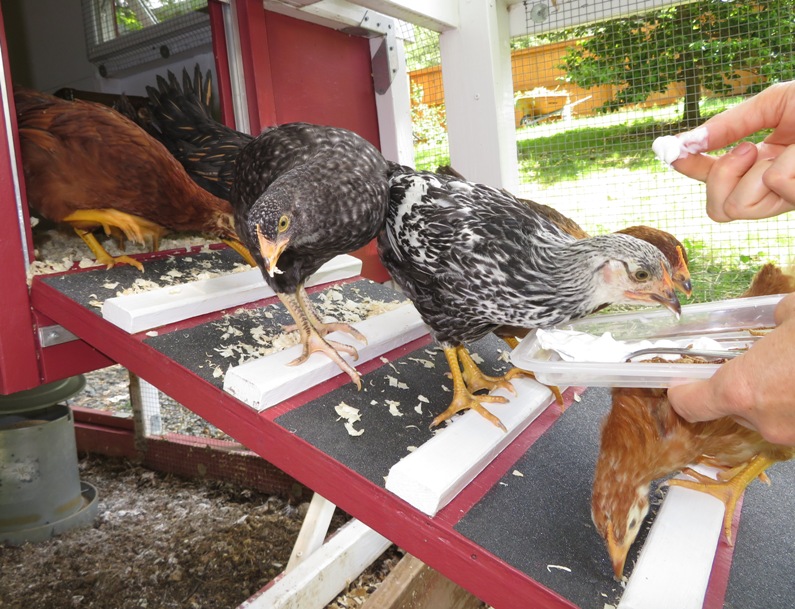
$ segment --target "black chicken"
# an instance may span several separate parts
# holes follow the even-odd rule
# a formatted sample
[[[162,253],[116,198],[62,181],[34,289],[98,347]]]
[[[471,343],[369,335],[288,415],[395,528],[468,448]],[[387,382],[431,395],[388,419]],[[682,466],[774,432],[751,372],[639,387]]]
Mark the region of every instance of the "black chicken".
[[[528,328],[548,326],[585,316],[605,305],[616,303],[660,303],[678,314],[680,307],[670,275],[670,265],[658,248],[633,237],[617,233],[577,240],[546,217],[499,189],[454,178],[392,165],[390,171],[390,202],[385,230],[379,235],[378,247],[382,262],[413,302],[444,351],[452,373],[454,394],[449,408],[433,420],[433,426],[462,410],[472,408],[504,430],[500,421],[483,407],[482,402],[505,402],[500,396],[474,395],[475,390],[502,387],[511,389],[510,379],[523,373],[515,369],[502,377],[485,377],[469,355],[464,343],[477,340],[501,326]]]
[[[340,356],[339,350],[358,358],[357,350],[351,346],[326,340],[323,336],[334,330],[345,331],[364,343],[366,339],[350,325],[339,323],[322,324],[303,287],[305,279],[334,256],[358,249],[373,239],[385,223],[388,200],[387,163],[378,150],[360,136],[345,129],[301,123],[291,123],[267,129],[243,149],[237,158],[231,196],[238,234],[254,255],[268,284],[273,288],[296,322],[304,349],[303,354],[293,364],[301,363],[314,351],[325,352],[361,388],[359,373]]]
[[[218,197],[229,201],[232,183],[235,159],[242,149],[253,140],[253,136],[235,130],[215,120],[211,111],[212,76],[209,70],[204,78],[197,64],[192,81],[187,70],[183,70],[182,87],[172,72],[168,71],[168,80],[158,75],[157,80],[158,88],[147,86],[149,102],[145,116],[137,115],[134,119],[162,143],[183,166],[196,183]]]

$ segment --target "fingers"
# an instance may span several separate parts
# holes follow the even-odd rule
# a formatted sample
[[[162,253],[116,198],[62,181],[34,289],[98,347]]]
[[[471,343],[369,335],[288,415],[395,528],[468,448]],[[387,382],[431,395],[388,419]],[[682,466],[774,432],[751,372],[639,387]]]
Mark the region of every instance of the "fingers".
[[[706,182],[712,168],[717,159],[714,157],[704,154],[691,154],[673,162],[671,166],[678,172],[688,177],[702,182]]]
[[[767,187],[785,202],[790,204],[795,203],[795,146],[789,145],[776,152],[775,147],[771,147],[771,154],[775,155],[771,164],[764,174],[763,181]],[[767,154],[767,150],[760,149],[760,154]]]
[[[698,381],[691,383],[675,386],[668,389],[668,398],[674,410],[687,421],[694,422],[706,421],[718,418],[727,414],[717,407],[718,403],[714,400],[712,388],[709,381]]]
[[[702,126],[707,128],[708,132],[707,146],[705,150],[718,150],[763,129],[775,128],[781,136],[788,137],[795,135],[795,122],[793,118],[795,109],[795,82],[786,82],[772,85],[753,97],[720,113],[705,122]],[[793,140],[784,139],[787,143]]]
[[[706,181],[707,185],[707,213],[710,218],[718,222],[726,222],[734,219],[732,212],[736,214],[739,203],[751,197],[755,202],[769,191],[764,186],[759,176],[754,179],[745,179],[757,159],[757,147],[748,142],[743,142],[728,153],[714,160],[709,171],[709,177]],[[745,187],[742,192],[742,198],[735,192],[742,180]]]

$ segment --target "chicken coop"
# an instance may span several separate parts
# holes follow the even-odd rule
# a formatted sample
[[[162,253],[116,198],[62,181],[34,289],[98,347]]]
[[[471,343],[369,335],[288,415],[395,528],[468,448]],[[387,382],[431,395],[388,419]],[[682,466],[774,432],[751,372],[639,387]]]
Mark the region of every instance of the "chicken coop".
[[[275,125],[303,122],[349,129],[399,164],[434,171],[447,165],[467,179],[552,207],[595,236],[642,224],[668,231],[681,240],[689,260],[692,292],[682,303],[707,303],[740,296],[763,264],[790,265],[795,227],[787,216],[752,222],[713,223],[705,215],[705,188],[659,162],[650,149],[655,138],[688,130],[773,83],[794,78],[792,1],[650,0],[584,2],[557,0],[84,0],[77,2],[0,0],[4,147],[0,147],[0,249],[5,281],[0,329],[0,397],[67,385],[78,452],[128,458],[165,473],[227,481],[311,503],[286,572],[239,604],[248,608],[324,607],[391,545],[403,549],[479,602],[497,609],[765,608],[789,605],[795,597],[792,461],[771,467],[772,487],[750,484],[733,517],[733,545],[722,536],[724,505],[702,492],[653,486],[651,504],[620,581],[591,519],[591,495],[601,422],[612,404],[608,387],[562,387],[563,408],[544,385],[522,377],[505,404],[490,404],[506,431],[469,411],[440,431],[428,427],[450,400],[444,357],[409,300],[391,282],[373,243],[327,262],[306,284],[320,312],[350,322],[367,336],[355,363],[364,388],[319,355],[290,367],[301,346],[285,341],[281,327],[292,321],[259,272],[218,239],[178,234],[162,236],[159,251],[133,245],[125,252],[143,268],[122,263],[107,269],[79,237],[30,208],[14,86],[112,107],[125,97],[137,109],[170,71],[183,85],[201,73],[215,121],[249,137]],[[124,404],[74,402],[80,379],[113,370],[130,389]],[[511,349],[491,334],[474,345],[486,371],[507,369]],[[11,502],[13,469],[0,449],[0,508]],[[383,596],[365,607],[441,607],[440,599],[409,605]],[[335,506],[352,518],[333,535],[326,536]],[[102,247],[117,255],[113,231],[106,228]],[[91,167],[78,173],[91,183]]]

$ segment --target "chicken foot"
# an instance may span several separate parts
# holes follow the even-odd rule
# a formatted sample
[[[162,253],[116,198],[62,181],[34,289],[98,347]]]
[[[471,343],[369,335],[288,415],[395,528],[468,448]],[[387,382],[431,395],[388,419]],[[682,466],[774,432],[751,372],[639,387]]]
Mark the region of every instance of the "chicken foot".
[[[510,380],[511,378],[522,377],[537,379],[533,372],[524,370],[517,368],[512,368],[503,378]],[[560,408],[561,413],[565,411],[565,405],[559,387],[551,385],[545,385],[553,394],[556,402]],[[519,340],[517,337],[513,336],[498,334],[503,341],[512,349],[514,349],[519,345]]]
[[[160,237],[168,231],[158,224],[137,216],[116,210],[107,208],[107,209],[78,210],[64,217],[62,221],[71,225],[75,231],[84,241],[99,262],[108,268],[112,268],[116,263],[128,263],[143,271],[143,265],[134,259],[125,255],[114,257],[109,254],[92,233],[95,228],[101,226],[106,235],[112,235],[119,239],[119,233],[123,234],[125,238],[144,245],[147,237],[151,239],[154,252],[158,250]]]
[[[289,294],[279,293],[278,296],[296,322],[295,326],[291,326],[299,331],[303,348],[303,354],[288,364],[291,365],[298,365],[306,361],[313,352],[322,352],[338,365],[340,369],[348,374],[359,390],[361,390],[361,377],[357,370],[345,361],[340,354],[340,351],[351,355],[354,359],[358,359],[358,352],[353,346],[325,339],[323,335],[312,323],[312,319],[317,320],[313,310],[308,313],[303,305],[300,293],[303,287],[299,287],[295,294]]]
[[[725,506],[723,526],[724,534],[729,545],[733,545],[732,534],[732,523],[737,501],[749,484],[776,461],[758,454],[740,467],[735,475],[726,480],[716,480],[700,473],[690,468],[686,468],[681,471],[696,480],[672,479],[668,481],[668,486],[678,486],[708,493],[723,502]]]
[[[457,413],[467,409],[472,409],[488,420],[503,431],[508,431],[500,420],[483,406],[482,402],[495,403],[504,403],[508,400],[502,396],[480,395],[473,395],[467,387],[459,362],[460,352],[466,352],[466,348],[462,344],[455,347],[447,347],[443,348],[450,370],[453,383],[453,398],[448,408],[432,421],[431,428],[448,419]],[[467,352],[466,356],[471,362],[473,367],[478,368]],[[484,375],[478,370],[479,375]],[[467,366],[462,362],[462,366]]]
[[[319,334],[324,337],[328,334],[335,331],[340,331],[348,334],[362,343],[367,344],[367,340],[365,336],[350,324],[339,322],[322,322],[317,312],[306,291],[305,287],[301,286],[298,291],[297,294],[302,309],[305,313],[312,327],[316,329]],[[294,331],[298,329],[296,324],[285,327],[285,331]],[[358,358],[358,354],[354,348],[350,347],[353,351],[354,358]]]

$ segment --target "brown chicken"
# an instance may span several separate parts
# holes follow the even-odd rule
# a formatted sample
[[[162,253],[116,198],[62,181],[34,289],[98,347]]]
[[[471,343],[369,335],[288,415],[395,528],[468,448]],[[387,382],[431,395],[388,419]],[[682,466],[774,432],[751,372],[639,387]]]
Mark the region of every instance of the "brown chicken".
[[[671,408],[665,389],[615,388],[613,392],[612,407],[603,424],[600,451],[597,459],[592,495],[592,517],[597,530],[605,541],[613,566],[616,578],[621,579],[627,554],[649,509],[649,486],[652,481],[683,471],[696,480],[671,480],[670,484],[706,491],[725,503],[724,530],[727,540],[731,544],[731,526],[736,502],[748,484],[757,477],[763,477],[765,469],[775,462],[791,459],[795,454],[795,448],[772,444],[764,440],[758,432],[747,428],[727,417],[700,423],[688,423]],[[795,279],[769,263],[759,271],[744,297],[795,292]],[[716,481],[685,467],[693,463],[705,463],[723,469]]]
[[[254,261],[237,238],[230,204],[197,186],[165,147],[132,122],[107,106],[85,101],[69,101],[15,86],[15,101],[23,168],[29,205],[46,219],[70,225],[86,243],[98,261],[110,268],[119,263],[128,263],[142,270],[142,263],[129,256],[111,256],[92,233],[99,227],[123,243],[127,240],[143,244],[148,240],[157,251],[160,237],[169,231],[194,231],[219,238],[237,251],[253,266]]]

